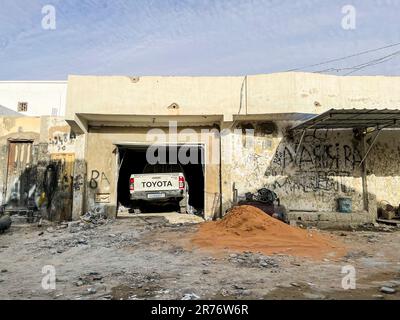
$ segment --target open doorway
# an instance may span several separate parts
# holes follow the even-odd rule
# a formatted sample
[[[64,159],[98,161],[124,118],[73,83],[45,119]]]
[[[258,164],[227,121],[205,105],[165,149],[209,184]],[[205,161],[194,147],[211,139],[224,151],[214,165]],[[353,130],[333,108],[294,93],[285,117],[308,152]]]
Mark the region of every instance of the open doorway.
[[[160,150],[166,153],[166,157],[167,163],[174,163],[171,153],[184,153],[191,155],[189,163],[183,163],[178,156],[177,163],[183,170],[189,188],[188,192],[189,196],[188,202],[194,214],[204,217],[205,199],[205,154],[203,145],[178,145],[176,146],[162,146]],[[142,174],[149,165],[146,155],[149,146],[137,145],[118,145],[119,157],[119,168],[117,192],[118,205],[133,210],[133,207],[130,195],[130,178],[132,174]],[[167,207],[146,203],[146,207],[141,208],[143,212],[151,212],[151,213],[176,211],[176,207]]]

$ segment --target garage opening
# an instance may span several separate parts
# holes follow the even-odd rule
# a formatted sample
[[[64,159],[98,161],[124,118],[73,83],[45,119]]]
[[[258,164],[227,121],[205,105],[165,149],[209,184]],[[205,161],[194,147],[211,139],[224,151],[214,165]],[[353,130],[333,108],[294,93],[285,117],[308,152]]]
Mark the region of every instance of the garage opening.
[[[132,200],[131,179],[131,175],[138,175],[147,174],[151,176],[152,174],[173,172],[178,171],[183,171],[185,182],[185,186],[188,186],[187,195],[188,193],[188,207],[186,212],[195,214],[200,216],[204,216],[205,198],[205,160],[204,147],[201,145],[195,145],[159,146],[155,154],[158,159],[163,159],[155,164],[148,161],[147,157],[147,153],[149,146],[125,145],[118,145],[119,157],[119,170],[117,191],[119,208],[127,208],[132,213],[159,213],[164,212],[179,211],[179,205],[174,201],[159,201],[156,199],[152,200],[148,198],[151,195],[145,193],[138,199]],[[183,154],[187,156],[182,160],[180,156],[175,156]],[[162,193],[162,187],[159,191]]]

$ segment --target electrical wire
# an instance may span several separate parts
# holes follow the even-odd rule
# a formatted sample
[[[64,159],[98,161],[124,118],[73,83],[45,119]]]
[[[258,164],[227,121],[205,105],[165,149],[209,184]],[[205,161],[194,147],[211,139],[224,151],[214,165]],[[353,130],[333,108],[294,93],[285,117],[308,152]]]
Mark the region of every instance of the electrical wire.
[[[370,61],[357,65],[351,67],[335,68],[330,68],[312,72],[315,73],[337,72],[348,70],[352,70],[349,74],[370,66],[373,66],[390,60],[394,58],[399,54],[400,54],[400,49],[399,51],[395,51],[395,52],[380,58],[374,59]]]
[[[396,52],[381,58],[373,60],[372,61],[359,66],[354,67],[355,70],[353,70],[345,74],[344,75],[344,76],[352,74],[358,71],[368,67],[377,65],[388,61],[393,59],[400,54],[400,51],[396,51]]]
[[[333,59],[315,64],[310,65],[302,67],[291,69],[284,72],[287,72],[298,71],[304,69],[323,65],[328,64],[334,62],[341,61],[347,59],[374,52],[394,47],[400,45],[400,42],[393,44],[384,46],[379,48],[371,49],[357,53],[339,58]]]

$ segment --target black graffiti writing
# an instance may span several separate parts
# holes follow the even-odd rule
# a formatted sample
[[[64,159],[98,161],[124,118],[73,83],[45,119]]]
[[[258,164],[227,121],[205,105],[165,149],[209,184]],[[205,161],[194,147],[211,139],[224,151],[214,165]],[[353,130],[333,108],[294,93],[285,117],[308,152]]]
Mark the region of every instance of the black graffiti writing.
[[[350,176],[351,173],[347,172],[325,172],[321,171],[319,172],[298,172],[295,176],[291,176],[285,177],[281,180],[277,179],[271,186],[274,190],[284,188],[289,191],[293,192],[297,191],[301,191],[305,193],[316,192],[322,191],[323,192],[341,192],[347,194],[355,193],[354,189],[347,186],[342,182],[340,178],[343,177]],[[337,179],[333,179],[334,176]]]
[[[83,177],[82,175],[78,175],[74,178],[73,189],[76,191],[80,191],[82,186],[83,186]]]
[[[283,147],[283,151],[277,151],[274,157],[272,163],[277,166],[282,170],[284,170],[290,166],[297,167],[301,170],[308,168],[309,169],[316,169],[339,170],[343,166],[344,168],[354,170],[361,161],[361,155],[358,149],[347,145],[340,146],[340,144],[327,144],[325,145],[320,144],[313,146],[301,146],[297,157],[296,152],[287,146]]]
[[[89,185],[91,189],[97,189],[99,185],[99,181],[101,183],[106,183],[110,186],[110,182],[107,177],[105,173],[103,172],[100,173],[98,170],[92,170],[91,174],[91,178],[89,182]]]
[[[69,144],[73,143],[76,138],[76,137],[75,133],[65,133],[63,134],[59,134],[55,135],[50,139],[49,144],[56,148],[57,148],[58,151],[65,151],[68,144]]]

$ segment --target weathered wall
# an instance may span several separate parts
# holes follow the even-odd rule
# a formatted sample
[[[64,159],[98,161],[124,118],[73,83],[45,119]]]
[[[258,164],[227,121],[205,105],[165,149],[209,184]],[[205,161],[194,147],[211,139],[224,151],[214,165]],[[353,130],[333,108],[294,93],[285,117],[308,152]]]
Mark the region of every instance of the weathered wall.
[[[371,213],[376,215],[376,204],[384,200],[394,205],[400,204],[400,195],[398,191],[400,187],[400,143],[398,137],[398,131],[384,131],[380,136],[371,151],[367,159],[367,189],[363,188],[363,177],[361,161],[365,152],[362,139],[355,136],[351,130],[308,130],[299,149],[298,145],[302,133],[293,136],[288,133],[288,128],[293,127],[294,122],[271,122],[276,131],[267,134],[263,133],[263,127],[256,123],[250,123],[255,129],[254,139],[247,139],[238,134],[233,134],[226,138],[225,144],[231,144],[242,147],[240,152],[235,152],[233,164],[223,166],[224,193],[225,206],[229,207],[233,199],[231,190],[235,185],[240,195],[265,187],[276,192],[284,206],[289,210],[301,212],[337,212],[337,199],[341,197],[348,197],[352,199],[354,212],[365,212],[364,197],[368,197],[370,212],[364,214],[367,221],[371,217]],[[371,144],[375,133],[367,134],[365,150]],[[338,220],[337,216],[332,216],[332,220]],[[249,123],[245,123],[245,127],[249,127]],[[340,219],[347,218],[342,215]]]
[[[239,195],[243,195],[247,192],[253,192],[263,187],[270,189],[276,192],[287,209],[302,211],[337,211],[337,197],[352,197],[355,212],[363,210],[363,195],[361,171],[358,165],[361,161],[361,143],[352,138],[352,132],[312,131],[307,132],[296,156],[296,152],[301,135],[291,137],[287,135],[287,129],[292,127],[294,123],[286,122],[274,122],[275,132],[263,135],[262,128],[254,122],[255,136],[253,141],[247,141],[242,137],[235,135],[231,137],[234,145],[241,145],[243,149],[234,160],[231,180],[238,190]]]
[[[74,134],[63,119],[46,118],[1,118],[0,133],[1,158],[0,187],[3,191],[7,164],[7,144],[9,138],[28,139],[34,141],[34,156],[38,174],[37,185],[42,185],[50,159],[73,159],[73,177],[66,177],[58,183],[66,187],[72,183],[73,197],[73,218],[77,217],[86,210],[98,205],[95,200],[95,193],[109,194],[108,210],[115,213],[116,201],[116,160],[114,143],[118,141],[146,143],[147,128],[139,129],[154,116],[176,116],[194,123],[201,120],[208,125],[216,123],[225,128],[251,121],[244,118],[266,122],[274,121],[275,131],[267,132],[254,122],[256,133],[253,141],[246,141],[241,135],[230,133],[222,137],[222,156],[230,152],[232,146],[241,146],[240,152],[234,152],[232,161],[224,162],[220,171],[218,165],[208,165],[206,176],[206,215],[211,218],[218,210],[214,201],[221,191],[223,211],[232,204],[233,186],[237,188],[240,195],[264,187],[274,190],[288,209],[302,210],[335,211],[338,197],[352,197],[354,210],[360,211],[364,210],[363,196],[369,195],[370,202],[385,200],[393,204],[400,203],[397,191],[400,183],[398,159],[400,155],[398,132],[386,132],[382,134],[367,161],[368,176],[366,180],[367,190],[363,189],[362,171],[359,165],[363,152],[363,147],[350,131],[335,132],[329,131],[308,132],[296,156],[296,151],[300,136],[293,137],[287,136],[287,128],[293,126],[295,122],[281,121],[310,113],[317,114],[332,108],[394,108],[400,105],[400,77],[342,77],[302,73],[280,73],[244,77],[87,77],[69,76],[66,118],[72,126],[79,116],[81,132],[90,131],[86,134]],[[39,97],[47,102],[39,104],[40,113],[54,103],[48,92],[42,92]],[[8,85],[4,87],[8,93],[15,90]],[[197,142],[204,142],[201,137],[193,135]],[[215,154],[219,148],[206,148]],[[60,192],[59,199],[65,198],[66,193]],[[190,122],[177,124],[190,127]],[[214,136],[210,140],[215,142],[219,139]],[[4,191],[1,196],[4,203]],[[174,103],[178,108],[171,108]]]
[[[68,82],[67,105],[68,103],[66,118],[73,120],[76,113],[127,115],[133,114],[142,115],[170,115],[171,110],[167,108],[176,102],[179,106],[179,115],[186,115],[197,114],[204,115],[231,113],[235,113],[239,108],[242,97],[241,92],[243,78],[236,77],[142,77],[133,79],[129,77],[100,77],[90,76],[86,77],[76,76],[70,76]]]
[[[20,181],[24,176],[28,175],[23,182],[29,184],[29,195],[23,195],[28,197],[30,205],[36,205],[42,212],[46,216],[53,219],[60,219],[64,216],[70,216],[70,204],[72,204],[72,190],[71,186],[74,181],[74,172],[73,168],[76,160],[75,153],[75,145],[78,138],[71,130],[70,126],[61,118],[43,117],[25,117],[21,118],[11,117],[0,117],[0,156],[1,162],[0,179],[1,205],[8,205],[10,200],[5,197],[7,185],[8,166],[9,145],[10,141],[28,141],[32,142],[32,152],[30,165],[20,172]],[[44,192],[46,195],[45,200],[41,199]],[[52,172],[56,172],[56,176],[53,177]],[[21,182],[16,180],[13,185]]]
[[[4,204],[6,193],[7,172],[8,158],[8,144],[9,140],[30,140],[34,141],[34,162],[38,162],[39,152],[40,130],[40,118],[26,118],[4,117],[0,117],[0,181],[0,196],[1,204]]]
[[[226,119],[238,114],[254,114],[309,113],[319,114],[332,108],[388,108],[400,105],[400,93],[397,89],[400,85],[400,77],[367,76],[357,77],[345,77],[306,73],[295,73],[291,72],[241,77],[140,77],[136,78],[122,77],[70,76],[68,80],[67,110],[66,119],[74,120],[75,114],[83,113],[90,114],[127,115],[170,115],[169,107],[173,102],[179,105],[178,115],[224,115]]]
[[[337,207],[337,197],[352,197],[354,210],[361,211],[366,208],[363,200],[376,198],[396,202],[397,174],[396,160],[397,150],[396,144],[391,144],[387,150],[388,158],[382,158],[384,143],[394,138],[385,138],[379,143],[371,154],[368,168],[377,167],[364,181],[359,167],[363,146],[349,131],[335,133],[323,131],[307,133],[304,143],[296,157],[296,149],[299,135],[292,140],[285,136],[286,128],[295,124],[281,121],[299,119],[306,114],[318,114],[333,108],[395,108],[400,105],[400,77],[345,77],[305,73],[279,73],[244,77],[96,77],[69,76],[66,118],[74,123],[78,114],[84,123],[80,126],[84,132],[91,124],[108,125],[108,121],[119,121],[119,125],[130,125],[136,116],[214,116],[221,117],[220,128],[228,128],[247,118],[253,120],[276,121],[277,131],[272,134],[256,134],[254,152],[239,135],[229,134],[222,137],[222,155],[229,153],[232,146],[245,146],[231,161],[225,162],[221,168],[221,191],[223,212],[232,204],[233,186],[237,188],[240,194],[264,187],[273,188],[289,209],[302,210],[335,211]],[[102,167],[108,167],[107,159],[93,159]],[[178,105],[177,109],[167,108],[174,103]],[[362,188],[365,180],[369,189]],[[384,186],[390,186],[390,191],[386,192]],[[383,166],[386,173],[381,173]],[[126,116],[125,124],[122,119]]]
[[[117,180],[118,182],[117,169],[116,148],[115,143],[119,142],[151,144],[155,141],[152,134],[148,134],[148,129],[144,128],[104,128],[98,129],[92,128],[88,136],[86,162],[87,160],[88,183],[86,208],[94,207],[99,205],[96,201],[96,194],[100,194],[107,195],[108,199],[104,205],[109,215],[115,215],[117,203]],[[210,162],[206,165],[205,178],[205,214],[207,218],[212,218],[219,213],[219,202],[215,200],[219,193],[219,165]],[[170,142],[175,140],[178,144],[186,142],[204,144],[206,151],[206,157],[211,160],[219,151],[219,145],[218,138],[211,133],[202,135],[198,128],[196,133],[181,135],[172,134],[168,138]]]
[[[248,114],[274,113],[289,112],[313,113],[318,114],[326,111],[332,108],[374,108],[382,109],[387,108],[397,108],[400,104],[400,93],[398,89],[400,85],[400,77],[370,76],[340,76],[298,72],[292,72],[288,73],[280,73],[252,76],[248,78]]]
[[[400,139],[399,132],[394,130],[383,131],[378,138],[376,143],[369,155],[367,160],[368,178],[368,191],[376,196],[378,203],[382,201],[386,201],[397,207],[400,203]]]

